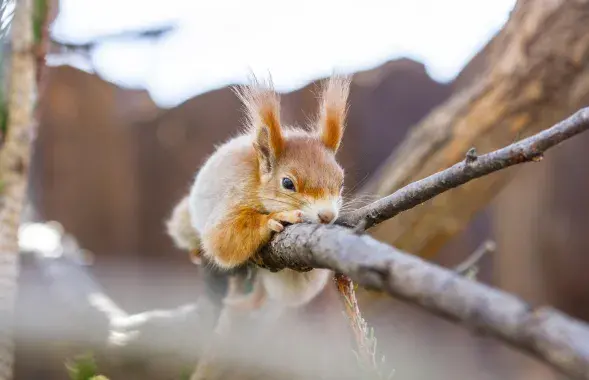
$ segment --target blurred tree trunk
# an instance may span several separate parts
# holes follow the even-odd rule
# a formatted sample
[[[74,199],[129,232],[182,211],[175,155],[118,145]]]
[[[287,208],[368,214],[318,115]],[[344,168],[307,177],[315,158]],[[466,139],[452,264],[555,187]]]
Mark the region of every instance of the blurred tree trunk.
[[[5,380],[11,379],[14,356],[13,349],[14,348],[12,323],[17,289],[16,288],[19,266],[18,229],[26,191],[32,131],[35,122],[34,111],[37,87],[36,80],[36,59],[34,52],[33,18],[35,9],[33,0],[21,0],[17,2],[11,33],[12,39],[9,81],[10,85],[7,100],[8,117],[7,132],[0,153],[0,316],[0,379]]]
[[[486,49],[488,55],[482,73],[471,79],[469,85],[435,110],[412,130],[407,138],[363,190],[381,196],[386,195],[411,182],[429,175],[462,160],[467,150],[475,146],[480,154],[506,145],[521,137],[550,126],[586,103],[589,95],[589,6],[586,2],[520,0],[506,25]],[[430,258],[452,237],[463,230],[476,212],[485,207],[510,175],[522,168],[516,168],[480,179],[446,193],[375,228],[373,235],[402,249]]]

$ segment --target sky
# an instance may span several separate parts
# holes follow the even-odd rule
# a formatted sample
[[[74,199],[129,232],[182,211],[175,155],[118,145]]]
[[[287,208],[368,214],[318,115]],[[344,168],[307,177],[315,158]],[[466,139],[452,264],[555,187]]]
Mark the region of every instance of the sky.
[[[53,36],[62,40],[81,42],[119,31],[174,23],[175,31],[156,41],[119,41],[101,44],[92,55],[92,69],[104,79],[127,88],[146,89],[160,107],[173,107],[198,94],[231,84],[246,83],[249,71],[263,76],[270,72],[277,91],[284,92],[295,90],[318,78],[324,77],[334,72],[346,73],[373,68],[391,59],[407,57],[421,61],[435,80],[444,82],[452,80],[469,60],[505,23],[516,0],[300,0],[294,1],[260,0],[218,0],[212,1],[180,0],[60,0],[60,12],[52,27]],[[90,71],[88,65],[75,59],[68,64]]]

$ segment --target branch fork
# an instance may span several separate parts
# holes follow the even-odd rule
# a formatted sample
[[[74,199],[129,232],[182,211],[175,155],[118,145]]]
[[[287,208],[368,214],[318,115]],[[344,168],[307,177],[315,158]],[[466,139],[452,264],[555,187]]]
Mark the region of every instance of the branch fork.
[[[589,380],[589,325],[549,308],[534,309],[518,298],[466,278],[458,271],[445,269],[398,250],[361,233],[365,230],[433,198],[438,195],[472,180],[521,163],[540,161],[544,152],[566,140],[589,129],[589,108],[583,108],[568,118],[546,130],[501,149],[479,156],[474,148],[466,153],[464,160],[442,171],[406,186],[388,196],[340,217],[334,225],[321,225],[301,224],[289,226],[260,251],[258,262],[271,270],[310,268],[326,268],[346,276],[363,287],[384,291],[394,297],[420,306],[437,315],[472,326],[480,331],[494,336],[514,347],[535,356],[564,374]]]

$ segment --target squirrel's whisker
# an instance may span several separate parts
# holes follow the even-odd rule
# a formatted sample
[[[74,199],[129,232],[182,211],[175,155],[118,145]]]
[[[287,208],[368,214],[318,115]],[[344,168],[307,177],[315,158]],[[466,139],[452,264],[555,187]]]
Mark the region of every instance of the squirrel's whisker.
[[[296,204],[300,204],[304,206],[309,206],[309,202],[304,199],[295,197],[294,195],[288,193],[276,188],[275,191],[280,194],[292,199],[298,203]]]
[[[266,197],[259,197],[259,199],[263,200],[272,201],[288,205],[292,207],[297,208],[299,207],[299,205],[292,202],[289,202],[287,201],[274,198]]]
[[[349,189],[345,189],[344,187],[344,193],[341,195],[345,197],[347,196],[365,183],[369,177],[369,173],[367,173],[364,177],[353,186]]]

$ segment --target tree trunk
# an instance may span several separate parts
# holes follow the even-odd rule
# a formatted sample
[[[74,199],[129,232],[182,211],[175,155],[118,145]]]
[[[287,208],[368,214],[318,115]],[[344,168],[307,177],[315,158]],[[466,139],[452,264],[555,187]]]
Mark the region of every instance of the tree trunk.
[[[519,138],[546,128],[570,114],[589,100],[589,7],[588,1],[538,1],[520,0],[504,28],[484,50],[488,56],[483,65],[485,69],[478,77],[471,79],[470,84],[439,107],[417,125],[362,192],[384,196],[407,184],[430,175],[463,159],[466,152],[474,146],[481,154],[508,144]],[[373,232],[376,238],[390,243],[401,249],[430,258],[448,240],[464,229],[473,216],[489,202],[510,175],[519,167],[480,179],[446,193],[378,226]]]
[[[26,190],[32,131],[34,124],[34,110],[37,86],[36,81],[33,29],[33,0],[18,0],[12,27],[12,47],[9,78],[10,86],[8,97],[8,125],[6,137],[0,152],[0,319],[0,380],[12,379],[13,351],[13,339],[12,324],[16,294],[16,286],[19,269],[18,229]]]

